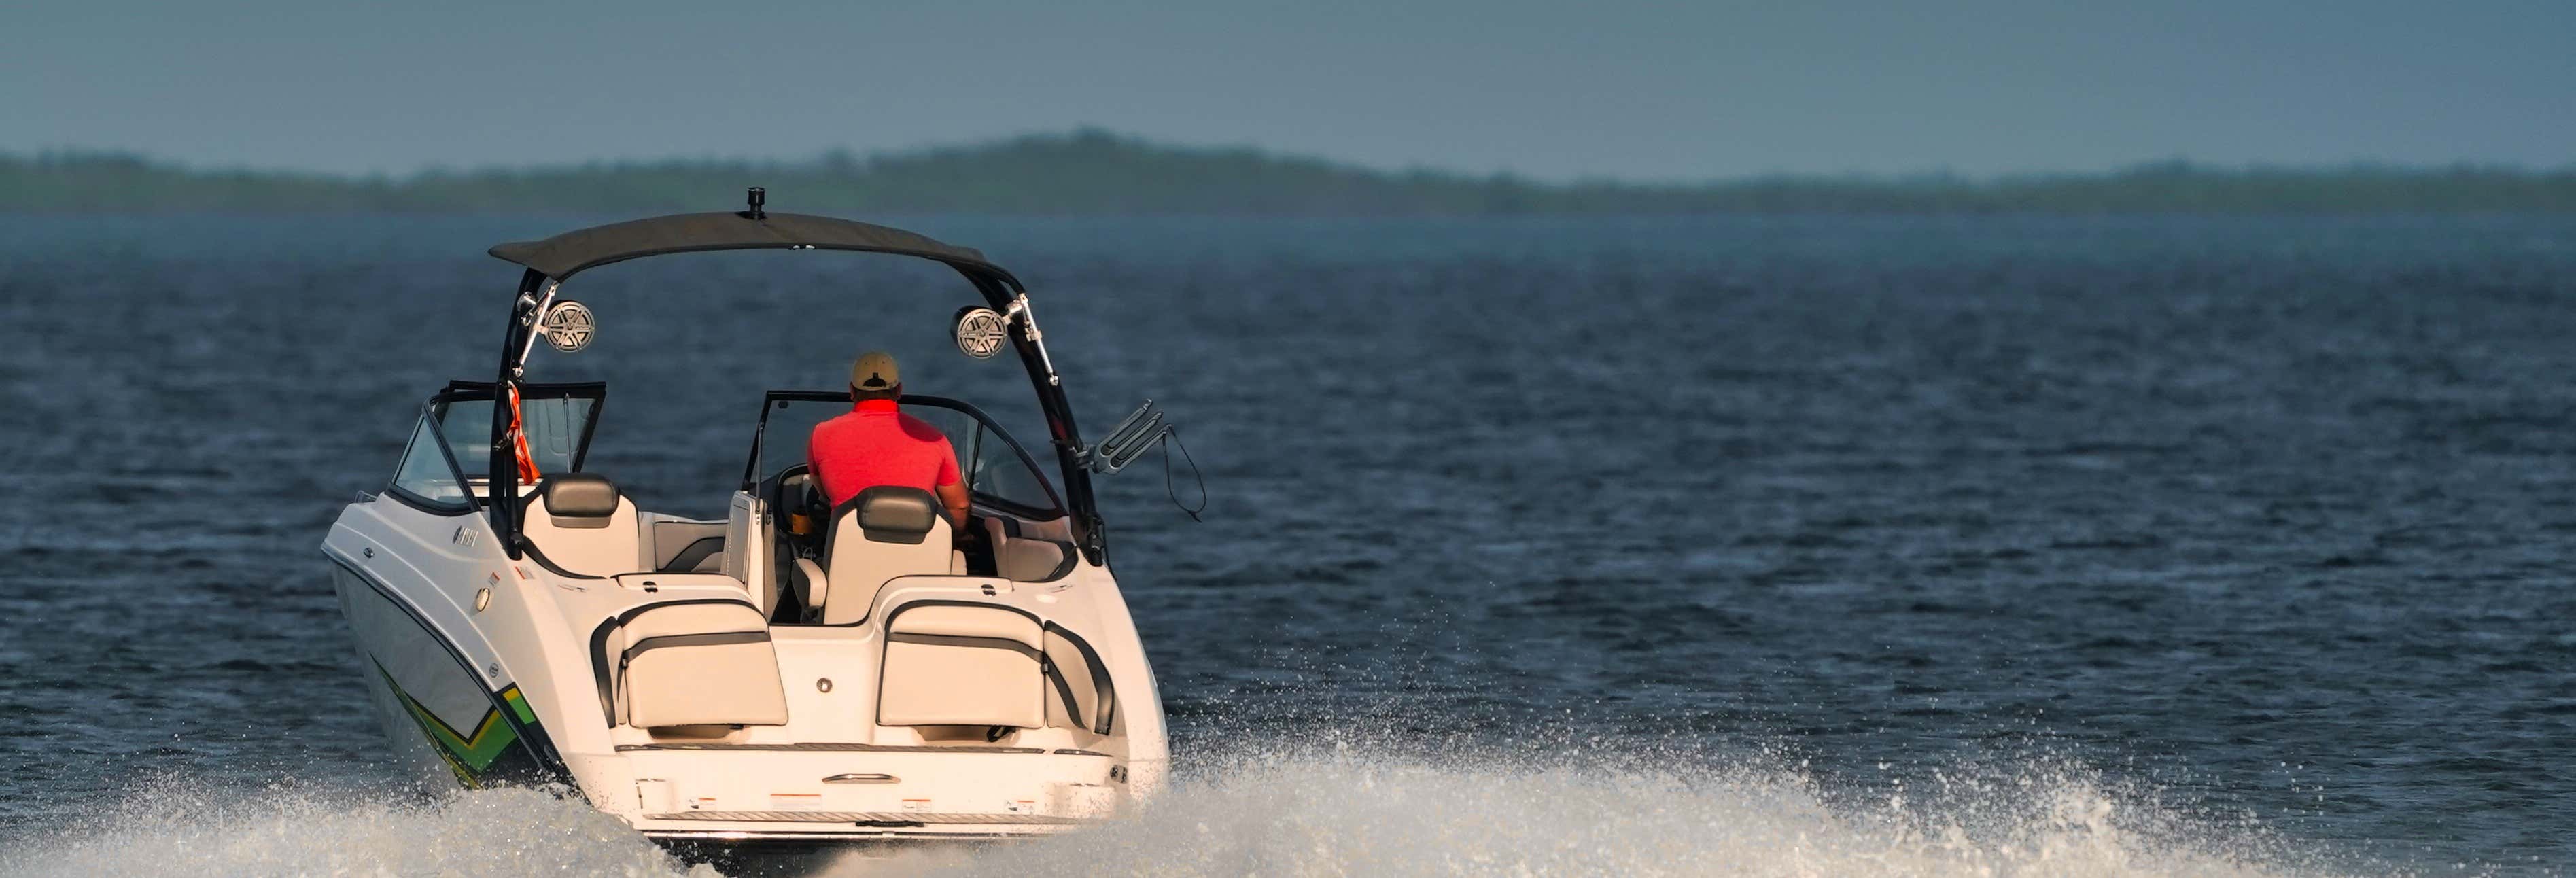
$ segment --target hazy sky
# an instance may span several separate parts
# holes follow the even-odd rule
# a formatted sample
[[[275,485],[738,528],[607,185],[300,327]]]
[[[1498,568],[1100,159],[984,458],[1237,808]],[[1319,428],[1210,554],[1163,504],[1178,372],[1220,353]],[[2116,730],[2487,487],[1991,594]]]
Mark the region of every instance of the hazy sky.
[[[607,4],[246,0],[224,3],[16,0],[0,10],[0,152],[75,147],[130,149],[198,164],[404,172],[420,168],[678,156],[799,157],[840,145],[864,152],[1093,125],[1179,143],[1253,145],[1386,167],[1422,165],[1547,177],[1718,178],[1764,173],[2089,170],[2176,156],[2223,163],[2488,162],[2557,167],[2576,163],[2576,2],[2108,3],[1539,3],[1508,1],[1214,3],[1028,2],[756,3],[637,1]]]

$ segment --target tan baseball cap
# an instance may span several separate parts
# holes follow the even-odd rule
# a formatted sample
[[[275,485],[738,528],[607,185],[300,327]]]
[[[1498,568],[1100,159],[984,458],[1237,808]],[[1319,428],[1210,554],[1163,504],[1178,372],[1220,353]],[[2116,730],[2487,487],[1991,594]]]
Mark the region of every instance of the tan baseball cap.
[[[863,391],[884,391],[897,389],[901,383],[896,360],[892,355],[881,351],[871,351],[860,355],[851,368],[850,386]]]

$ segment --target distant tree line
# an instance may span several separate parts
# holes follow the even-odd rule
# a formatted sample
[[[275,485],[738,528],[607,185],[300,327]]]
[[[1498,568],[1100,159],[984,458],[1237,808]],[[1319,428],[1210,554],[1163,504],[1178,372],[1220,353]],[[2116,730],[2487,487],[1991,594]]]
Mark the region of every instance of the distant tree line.
[[[1331,216],[1773,213],[2351,213],[2576,212],[2576,167],[2551,171],[2488,167],[2217,168],[2173,160],[2107,173],[1973,179],[1949,175],[1901,177],[1769,177],[1703,184],[1659,185],[1596,181],[1556,183],[1425,170],[1387,172],[1245,148],[1172,147],[1089,129],[980,144],[859,157],[839,151],[801,162],[678,160],[420,173],[398,178],[194,169],[121,153],[67,152],[0,157],[0,212],[649,212],[694,210],[738,203],[744,185],[766,185],[782,211],[1108,215],[1171,214]]]

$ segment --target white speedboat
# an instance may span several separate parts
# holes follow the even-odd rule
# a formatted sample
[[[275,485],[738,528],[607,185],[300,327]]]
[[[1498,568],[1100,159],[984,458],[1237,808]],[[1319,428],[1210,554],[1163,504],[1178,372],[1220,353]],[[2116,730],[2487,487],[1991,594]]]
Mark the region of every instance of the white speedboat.
[[[896,229],[823,217],[765,213],[755,189],[749,211],[646,218],[491,248],[491,254],[524,267],[495,380],[453,382],[431,394],[386,487],[345,507],[323,544],[377,710],[392,741],[425,768],[470,787],[507,782],[560,783],[648,836],[663,840],[832,842],[1025,836],[1061,832],[1113,816],[1154,793],[1167,772],[1167,738],[1154,678],[1114,576],[1089,478],[1122,465],[1162,435],[1150,403],[1098,444],[1085,446],[1019,280],[976,252]],[[736,249],[845,250],[928,258],[956,269],[978,297],[952,326],[966,356],[1018,356],[1052,436],[1040,438],[1046,466],[978,409],[956,400],[906,395],[904,409],[947,432],[972,492],[971,539],[952,550],[951,524],[927,491],[880,487],[828,509],[808,474],[803,451],[811,426],[850,408],[845,391],[771,391],[747,423],[749,464],[724,520],[695,520],[638,509],[611,475],[584,468],[605,385],[524,380],[533,344],[579,351],[594,328],[588,307],[559,296],[563,283],[590,267],[661,254]]]

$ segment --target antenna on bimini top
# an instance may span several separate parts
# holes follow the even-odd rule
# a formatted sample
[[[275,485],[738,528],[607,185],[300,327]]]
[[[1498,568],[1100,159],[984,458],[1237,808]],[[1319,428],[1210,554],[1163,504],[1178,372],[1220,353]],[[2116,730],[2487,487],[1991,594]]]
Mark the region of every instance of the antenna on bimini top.
[[[749,187],[747,191],[747,201],[748,209],[742,215],[746,218],[756,220],[765,220],[765,191],[764,187]]]

